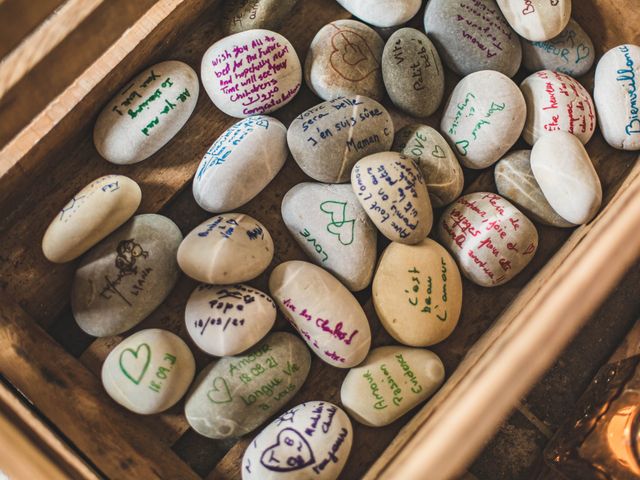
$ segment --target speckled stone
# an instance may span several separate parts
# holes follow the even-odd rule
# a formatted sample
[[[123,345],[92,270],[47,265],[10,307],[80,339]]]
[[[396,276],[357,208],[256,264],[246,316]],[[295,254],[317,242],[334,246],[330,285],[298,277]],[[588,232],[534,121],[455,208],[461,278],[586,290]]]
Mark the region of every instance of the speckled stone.
[[[223,25],[223,29],[226,35],[237,33],[248,30],[257,29],[278,30],[284,21],[289,18],[293,9],[299,0],[227,0],[224,2]]]
[[[546,41],[559,35],[567,25],[571,15],[572,4],[571,0],[496,0],[499,6],[510,25],[519,35],[528,40],[535,41]]]
[[[392,27],[405,23],[417,14],[422,4],[422,0],[387,0],[383,3],[378,0],[337,0],[337,2],[356,17],[369,24],[374,26],[383,28]]]

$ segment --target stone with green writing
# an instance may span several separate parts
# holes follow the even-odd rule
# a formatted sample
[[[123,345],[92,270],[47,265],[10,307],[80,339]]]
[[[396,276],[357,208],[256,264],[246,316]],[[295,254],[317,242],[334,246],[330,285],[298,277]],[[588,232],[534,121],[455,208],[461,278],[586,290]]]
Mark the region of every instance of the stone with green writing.
[[[260,29],[277,30],[290,15],[298,0],[227,0],[224,4],[223,18],[222,23],[225,34],[228,35],[252,29]]]
[[[179,229],[169,218],[155,214],[145,214],[136,216],[90,250],[82,259],[73,279],[71,295],[71,306],[74,317],[80,328],[90,335],[100,337],[115,335],[126,331],[142,321],[165,300],[175,285],[180,273],[176,260],[176,253],[183,237]]]
[[[360,205],[350,185],[331,185],[316,183],[301,183],[289,190],[282,201],[282,215],[284,222],[292,236],[313,262],[329,271],[351,291],[360,291],[370,284],[377,256],[377,230]]]
[[[408,347],[386,346],[372,350],[363,363],[349,371],[342,384],[340,395],[342,404],[350,416],[362,424],[373,427],[380,427],[390,424],[434,394],[443,383],[445,376],[445,370],[442,362],[436,354],[425,349]]]
[[[93,134],[94,144],[99,154],[113,164],[131,164],[143,161],[158,151],[174,137],[186,123],[195,109],[199,93],[199,83],[197,74],[189,65],[178,61],[166,61],[147,68],[134,78],[122,85],[115,97],[108,103],[98,117]]]
[[[282,409],[302,386],[308,376],[311,360],[309,352],[302,341],[291,333],[278,332],[270,334],[254,347],[241,355],[221,358],[208,366],[197,378],[185,404],[185,415],[190,426],[201,435],[214,439],[222,439],[242,436],[258,428],[269,418]]]
[[[570,19],[572,6],[572,0],[496,0],[499,7],[512,28],[523,38],[532,41],[545,41],[554,38],[563,31]]]
[[[171,332],[160,329],[146,329],[133,334],[122,341],[109,353],[102,367],[102,380],[105,390],[117,403],[138,414],[152,414],[164,411],[176,404],[186,393],[195,375],[195,360],[189,348],[181,338]]]

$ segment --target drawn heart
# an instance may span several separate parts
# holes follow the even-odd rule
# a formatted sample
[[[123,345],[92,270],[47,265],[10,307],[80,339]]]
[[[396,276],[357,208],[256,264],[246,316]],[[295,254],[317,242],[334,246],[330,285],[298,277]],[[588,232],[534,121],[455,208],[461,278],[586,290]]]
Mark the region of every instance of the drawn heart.
[[[577,48],[577,58],[575,63],[577,64],[578,63],[582,60],[588,58],[590,54],[590,48],[584,44],[580,44]]]
[[[322,211],[330,216],[331,220],[329,224],[327,224],[327,231],[333,235],[337,236],[340,243],[346,246],[353,243],[354,235],[355,219],[346,220],[346,202],[326,201],[320,205],[321,212]]]
[[[345,29],[338,29],[331,39],[333,49],[330,58],[330,63],[335,72],[345,79],[354,82],[361,81],[380,68],[379,64],[365,38],[353,31]]]
[[[223,404],[228,403],[232,401],[232,396],[229,389],[228,385],[226,381],[223,377],[217,377],[213,379],[212,389],[207,392],[207,396],[211,402],[218,404]]]
[[[260,461],[263,466],[269,470],[280,472],[288,472],[302,469],[315,463],[315,458],[310,446],[304,437],[298,432],[292,428],[285,428],[279,432],[275,443],[267,448],[263,453]]]
[[[437,144],[432,152],[432,156],[436,158],[446,158],[446,154],[442,147],[438,145]]]
[[[149,366],[151,358],[151,351],[149,345],[145,343],[141,343],[136,350],[129,348],[122,351],[119,357],[119,365],[122,372],[127,378],[137,385],[140,383],[146,372]]]
[[[468,152],[469,142],[468,140],[463,140],[456,142],[456,147],[462,156],[466,156]]]

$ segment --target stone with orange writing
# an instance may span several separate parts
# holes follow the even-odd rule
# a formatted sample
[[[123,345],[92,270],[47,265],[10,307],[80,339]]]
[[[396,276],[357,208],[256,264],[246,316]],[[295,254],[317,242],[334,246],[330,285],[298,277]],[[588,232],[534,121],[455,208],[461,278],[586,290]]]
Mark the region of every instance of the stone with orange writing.
[[[572,0],[497,0],[498,6],[513,29],[526,40],[535,41],[545,41],[554,38],[564,30],[571,17]]]
[[[292,10],[298,2],[298,0],[228,0],[224,2],[224,9],[222,22],[224,31],[226,35],[237,33],[248,30],[255,29],[260,29],[277,30],[285,20],[289,18]]]
[[[397,26],[407,22],[418,13],[422,3],[421,0],[387,0],[383,3],[378,0],[337,0],[339,4],[360,20],[374,26],[384,28]]]

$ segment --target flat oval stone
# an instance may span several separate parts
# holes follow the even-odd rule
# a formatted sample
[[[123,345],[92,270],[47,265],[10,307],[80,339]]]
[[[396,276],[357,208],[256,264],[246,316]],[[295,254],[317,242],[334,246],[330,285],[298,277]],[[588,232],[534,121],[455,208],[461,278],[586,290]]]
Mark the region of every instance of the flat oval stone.
[[[337,0],[340,5],[356,17],[369,24],[378,27],[386,28],[404,24],[417,14],[422,4],[421,0],[389,0],[385,2],[381,2],[377,0]]]
[[[596,127],[596,111],[591,96],[587,91],[578,81],[567,75],[549,70],[543,70],[535,73],[525,79],[520,86],[527,104],[527,117],[522,136],[529,145],[534,145],[540,137],[548,133],[561,130],[574,134],[585,144],[591,139]]]
[[[189,348],[181,338],[169,331],[158,329],[147,329],[138,332],[123,340],[109,353],[102,367],[102,381],[105,389],[111,398],[124,407],[138,414],[152,414],[164,411],[176,404],[186,393],[195,375],[195,360]]]
[[[115,164],[133,164],[144,160],[158,151],[174,137],[186,123],[195,109],[199,93],[199,82],[196,72],[187,64],[177,61],[167,61],[155,65],[145,70],[124,85],[98,116],[93,133],[94,144],[99,154],[108,161]]]
[[[614,148],[633,151],[640,150],[640,104],[638,97],[640,90],[640,46],[627,44],[616,47],[608,51],[600,60],[596,69],[594,92],[600,127],[606,142]]]
[[[338,20],[324,26],[313,39],[308,51],[305,63],[305,80],[310,89],[323,100],[331,100],[342,96],[349,97],[363,95],[381,102],[385,94],[381,68],[381,61],[384,42],[378,33],[368,26],[360,22],[352,20]]]
[[[291,11],[299,0],[228,0],[224,2],[223,23],[223,29],[226,35],[237,33],[248,30],[255,29],[260,29],[277,30],[290,15]]]
[[[367,318],[361,306],[355,298],[335,277],[316,265],[301,261],[289,261],[280,264],[273,271],[269,280],[269,288],[273,298],[285,316],[304,339],[312,350],[324,361],[335,367],[350,368],[360,363],[368,353],[371,341],[371,333]]]
[[[386,90],[393,103],[399,108],[409,114],[416,117],[427,117],[433,114],[438,108],[443,99],[445,83],[444,72],[440,58],[434,46],[427,36],[415,29],[409,28],[404,28],[395,32],[388,40],[383,51],[382,60],[382,72]]]
[[[214,213],[231,211],[245,205],[263,190],[282,168],[288,155],[286,136],[286,127],[277,119],[266,116],[253,116],[239,121],[223,133],[212,145],[202,159],[193,180],[193,195],[200,208]]]
[[[225,356],[236,355],[250,348],[263,338],[273,327],[276,317],[276,306],[272,299],[262,292],[249,286],[240,284],[223,286],[200,284],[192,293],[186,304],[185,319],[187,331],[196,345],[210,355]]]
[[[328,183],[343,183],[349,181],[353,165],[360,159],[371,154],[390,150],[393,140],[394,130],[392,120],[387,110],[379,103],[369,98],[360,96],[340,98],[317,105],[297,116],[290,125],[287,134],[288,145],[294,159],[306,175],[318,181]]]
[[[511,78],[515,75],[521,65],[522,53],[519,38],[509,25],[494,0],[463,0],[459,1],[443,0],[430,0],[427,4],[424,20],[426,33],[436,47],[444,63],[455,72],[463,76],[482,70],[496,70]]]
[[[377,256],[377,232],[373,224],[360,205],[350,185],[331,185],[312,183],[301,183],[289,190],[282,201],[282,216],[285,224],[293,237],[313,262],[329,271],[351,291],[359,291],[370,285]]]
[[[295,406],[281,415],[264,429],[247,447],[242,460],[242,480],[275,480],[285,478],[312,478],[320,480],[336,480],[344,467],[350,452],[353,440],[353,431],[350,419],[342,409],[328,402],[320,401],[312,401]]]
[[[274,247],[272,238],[266,227],[248,215],[237,213],[228,213],[215,216],[202,223],[191,231],[180,244],[177,254],[177,260],[182,271],[192,278],[204,283],[220,285],[227,285],[244,282],[257,277],[269,266],[274,254]]]
[[[574,136],[565,132],[555,132],[541,138],[534,146],[531,155],[531,169],[544,195],[551,206],[560,216],[568,221],[577,225],[586,223],[592,219],[600,208],[602,200],[602,189],[600,181],[587,152],[582,143]]]
[[[433,222],[433,213],[425,181],[421,170],[414,161],[395,152],[385,152],[365,157],[356,164],[352,172],[352,188],[364,210],[379,230],[390,240],[408,244],[420,243],[429,233]]]
[[[98,244],[84,256],[74,276],[71,294],[71,306],[74,317],[81,329],[92,336],[101,337],[119,334],[128,330],[142,321],[164,301],[173,288],[179,276],[179,271],[176,261],[176,253],[182,239],[181,231],[169,218],[154,214],[145,214],[136,216]]]
[[[484,192],[480,192],[463,196],[445,210],[438,225],[438,236],[441,242],[450,252],[456,260],[461,271],[468,279],[481,286],[490,287],[501,285],[509,281],[525,268],[534,256],[538,246],[538,233],[533,223],[512,204],[497,194]]]
[[[515,143],[520,137],[526,118],[526,105],[522,93],[514,82],[503,74],[493,71],[481,71],[469,75],[459,82],[446,103],[441,121],[441,131],[455,149],[458,156],[463,165],[469,168],[480,169],[488,167],[498,161]]]
[[[230,35],[214,43],[204,54],[201,64],[201,77],[204,88],[217,108],[232,117],[243,118],[248,116],[269,113],[277,110],[291,101],[299,91],[301,85],[302,73],[300,61],[294,48],[288,40],[277,32],[261,29],[253,29]]]
[[[525,39],[532,41],[545,41],[555,37],[561,33],[566,26],[571,16],[571,0],[557,0],[553,1],[545,0],[497,0],[499,7],[512,28]]]
[[[185,414],[188,422],[195,431],[208,438],[219,439],[242,436],[256,429],[277,412],[282,409],[302,386],[309,373],[311,358],[308,350],[300,339],[290,333],[276,332],[268,335],[257,345],[242,355],[222,358],[209,365],[197,378],[185,404]]]
[[[46,231],[42,241],[43,253],[48,260],[57,263],[65,263],[77,258],[128,220],[136,212],[141,200],[141,190],[137,183],[128,177],[120,175],[107,175],[94,180],[77,193],[60,211],[52,221]]]
[[[351,369],[343,381],[340,393],[343,406],[351,416],[361,424],[374,427],[380,427],[390,424],[434,394],[444,381],[445,370],[441,360],[436,354],[425,349],[393,346],[375,348],[359,367]]]

